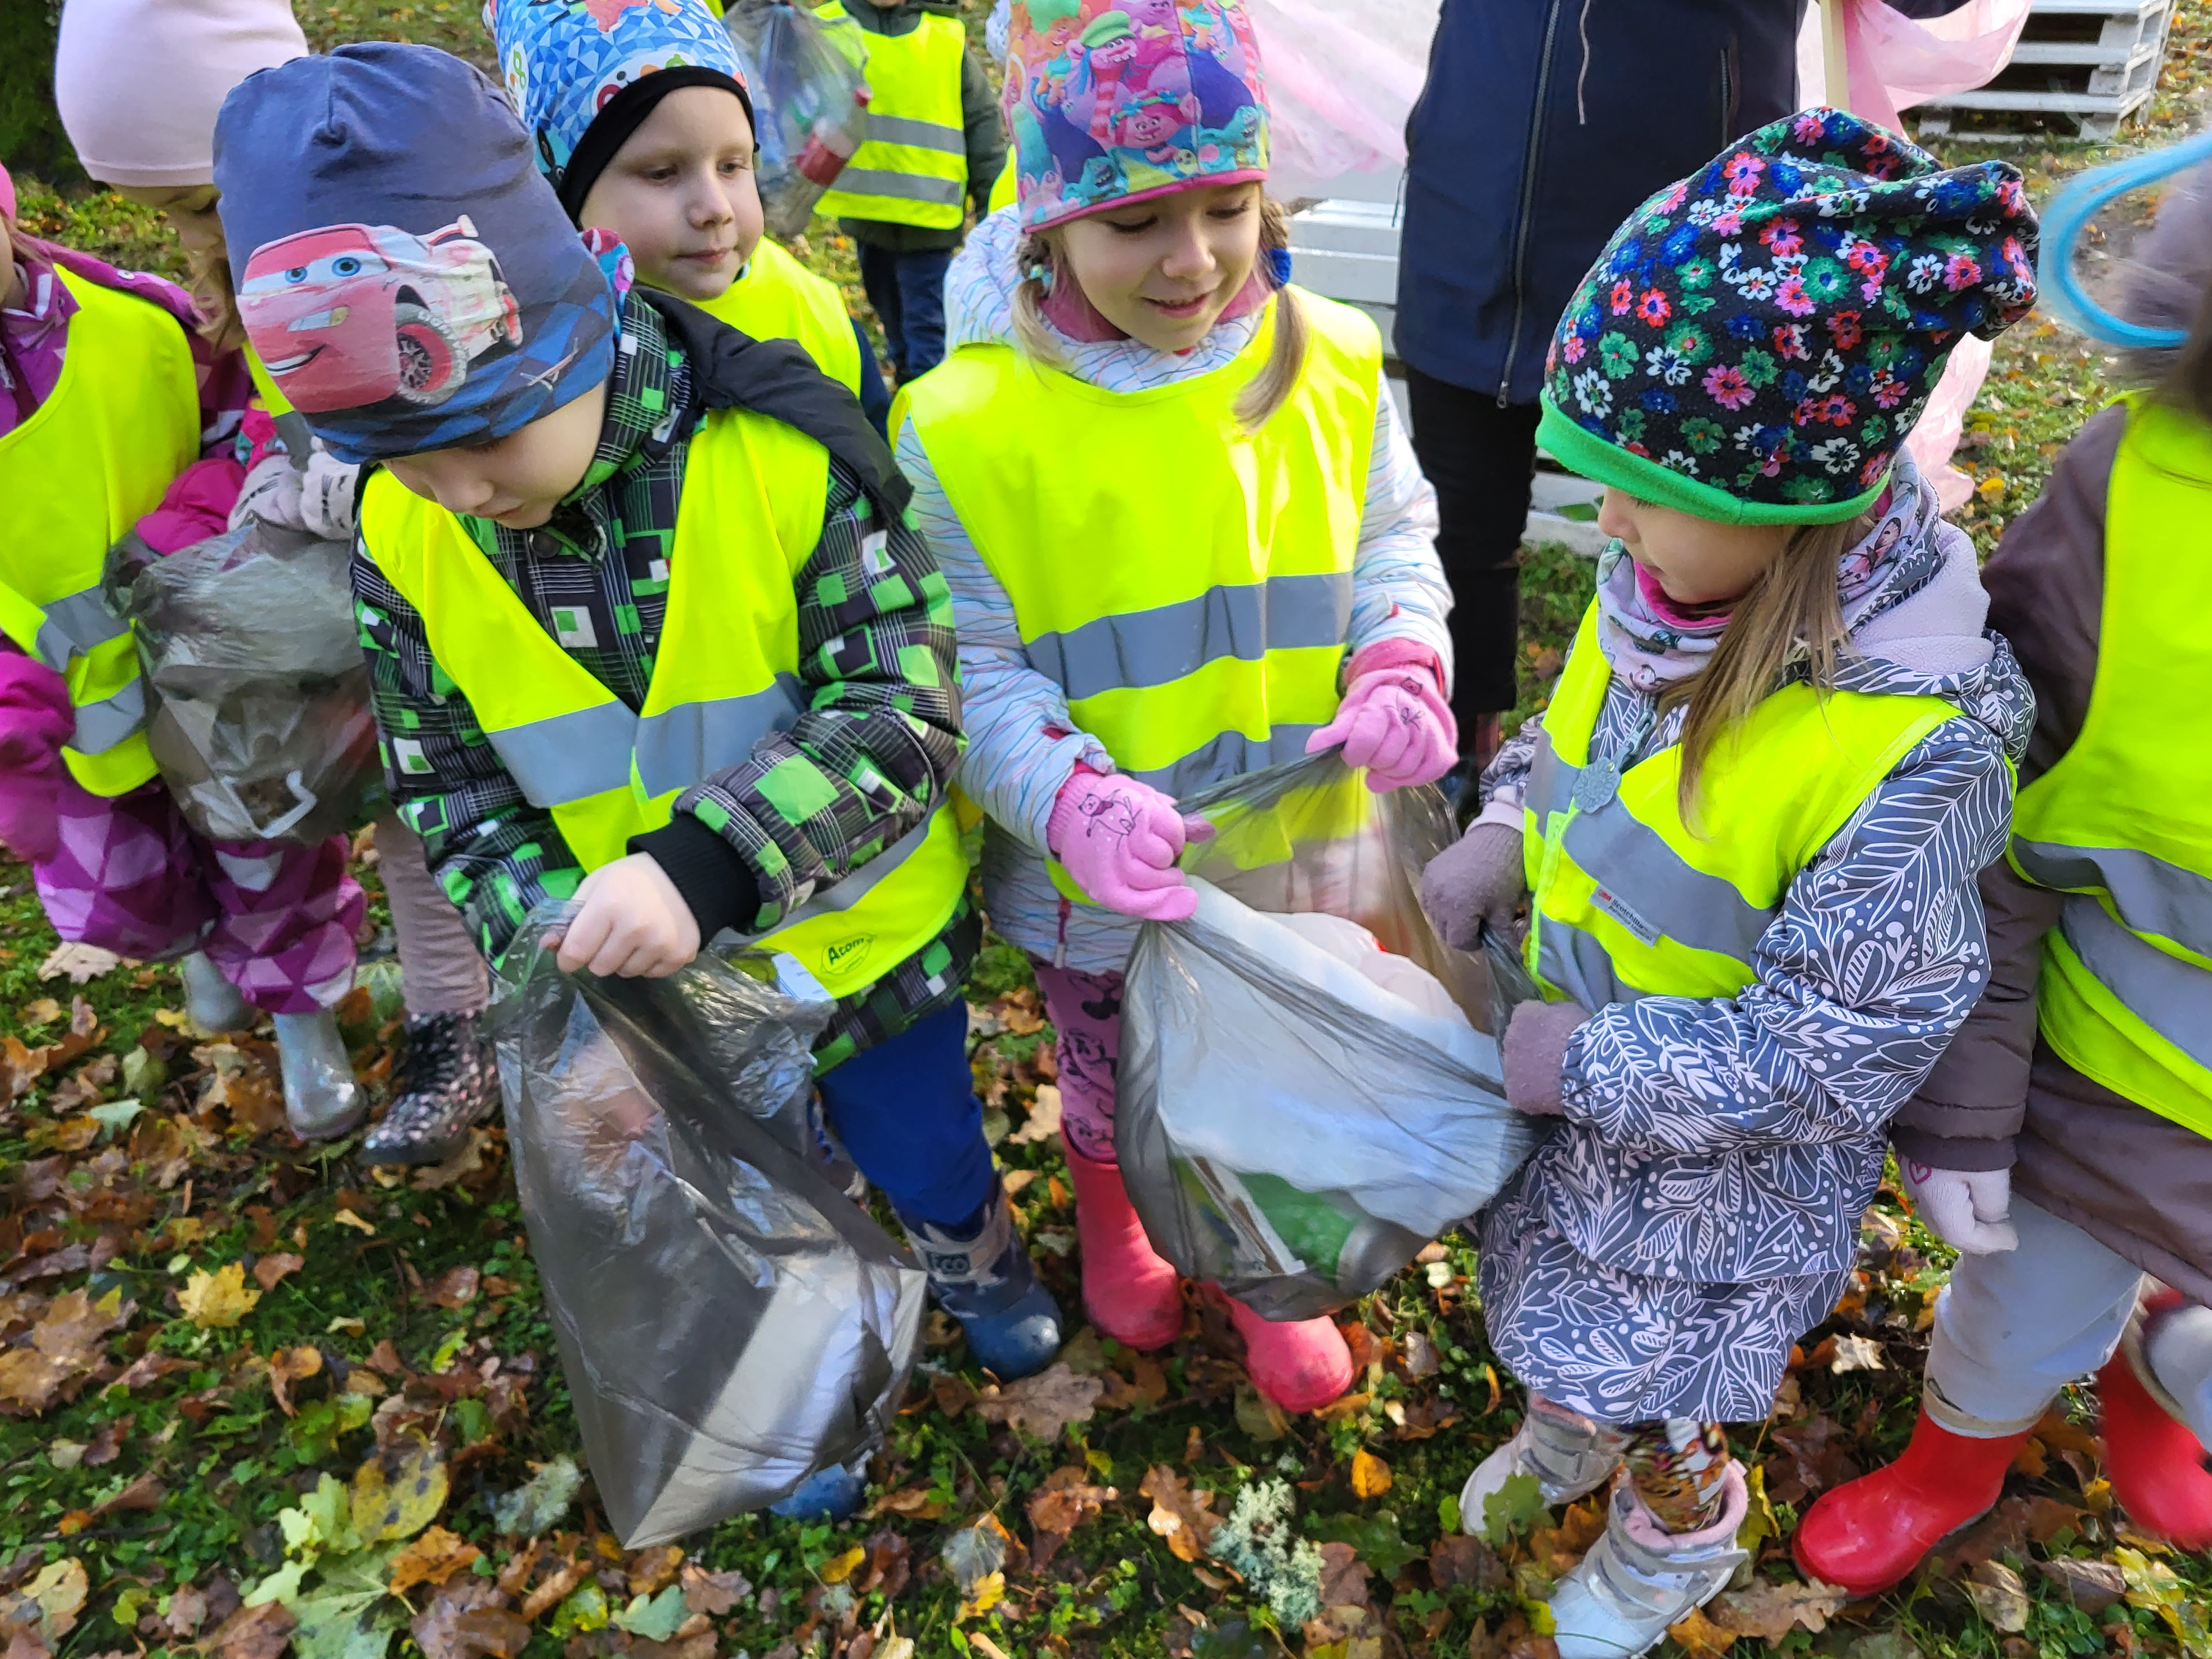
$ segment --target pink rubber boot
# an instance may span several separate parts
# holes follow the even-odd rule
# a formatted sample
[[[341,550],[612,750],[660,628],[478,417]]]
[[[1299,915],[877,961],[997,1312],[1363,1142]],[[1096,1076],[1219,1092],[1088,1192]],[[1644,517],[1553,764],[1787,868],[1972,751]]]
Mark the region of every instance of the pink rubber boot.
[[[1291,1414],[1316,1410],[1340,1397],[1351,1385],[1354,1370],[1347,1344],[1330,1318],[1279,1322],[1270,1321],[1231,1297],[1228,1306],[1234,1327],[1247,1343],[1246,1369],[1256,1390]]]
[[[1155,1350],[1171,1344],[1183,1329],[1184,1310],[1177,1271],[1153,1249],[1127,1195],[1117,1166],[1085,1158],[1063,1140],[1063,1152],[1075,1191],[1084,1303],[1092,1323],[1101,1334],[1138,1351]]]

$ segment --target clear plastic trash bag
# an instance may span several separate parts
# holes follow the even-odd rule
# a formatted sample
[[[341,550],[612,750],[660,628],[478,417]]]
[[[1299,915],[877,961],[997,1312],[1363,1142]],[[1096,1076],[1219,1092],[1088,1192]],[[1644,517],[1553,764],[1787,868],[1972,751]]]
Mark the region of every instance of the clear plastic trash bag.
[[[316,842],[362,823],[380,805],[384,790],[366,665],[355,620],[347,546],[256,520],[161,557],[132,532],[111,549],[105,575],[109,601],[134,626],[147,694],[149,744],[163,779],[191,826],[213,841]]]
[[[1183,860],[1200,897],[1188,921],[1144,927],[1127,971],[1115,1139],[1121,1172],[1152,1243],[1186,1275],[1215,1282],[1271,1320],[1305,1319],[1343,1306],[1399,1272],[1429,1239],[1486,1206],[1537,1145],[1544,1127],[1506,1104],[1493,1025],[1529,986],[1497,983],[1484,960],[1446,947],[1419,907],[1419,872],[1453,836],[1449,813],[1432,788],[1376,795],[1333,752],[1238,779],[1180,804],[1216,827]],[[1388,974],[1371,974],[1270,914],[1328,913],[1355,922],[1440,983],[1452,1006],[1443,1014],[1391,993]]]
[[[927,1279],[911,1256],[824,1172],[810,1051],[834,1005],[799,1000],[768,981],[773,957],[702,956],[675,975],[653,981],[563,975],[540,939],[563,923],[561,906],[535,915],[502,962],[495,1030],[517,1186],[588,1462],[611,1522],[627,1548],[659,1544],[786,1497],[817,1470],[848,1463],[878,1443],[902,1398],[921,1335]]]
[[[866,139],[869,90],[864,76],[865,50],[857,24],[827,24],[809,9],[784,0],[737,0],[725,14],[725,22],[745,69],[756,117],[757,184],[768,229],[781,237],[803,233],[816,206]]]

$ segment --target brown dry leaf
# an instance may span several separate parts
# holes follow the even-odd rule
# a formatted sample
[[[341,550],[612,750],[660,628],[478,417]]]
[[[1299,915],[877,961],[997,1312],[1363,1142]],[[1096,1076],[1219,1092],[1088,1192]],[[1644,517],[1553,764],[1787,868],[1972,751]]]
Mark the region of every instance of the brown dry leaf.
[[[739,1571],[712,1572],[689,1560],[683,1565],[679,1576],[687,1610],[694,1615],[723,1616],[751,1595],[753,1588]]]
[[[1116,1488],[1090,1484],[1091,1471],[1087,1464],[1075,1464],[1054,1470],[1029,1502],[1026,1510],[1036,1534],[1032,1547],[1033,1565],[1038,1571],[1047,1566],[1075,1529],[1120,1496]]]
[[[441,1526],[434,1525],[407,1545],[392,1559],[389,1590],[397,1596],[418,1584],[441,1585],[455,1573],[479,1559],[482,1551]]]
[[[2017,1571],[2000,1562],[1990,1559],[1974,1566],[1965,1586],[1969,1597],[1986,1621],[1997,1632],[2017,1635],[2027,1627],[2029,1604],[2025,1587]]]
[[[40,997],[25,1005],[20,1012],[21,1022],[27,1027],[37,1027],[58,1022],[62,1017],[61,1005],[53,997]]]
[[[866,1513],[870,1518],[887,1514],[921,1520],[940,1520],[946,1511],[946,1503],[927,1488],[907,1487],[887,1492],[873,1501]]]
[[[1349,1421],[1363,1413],[1372,1401],[1373,1395],[1365,1390],[1346,1395],[1311,1413],[1316,1420],[1325,1423]]]
[[[1735,1641],[1737,1632],[1716,1625],[1701,1609],[1692,1609],[1686,1618],[1668,1628],[1668,1634],[1691,1659],[1714,1659],[1728,1651]]]
[[[1765,1489],[1771,1501],[1790,1504],[1802,1509],[1809,1497],[1856,1478],[1860,1471],[1845,1449],[1850,1437],[1841,1426],[1826,1415],[1817,1415],[1806,1421],[1775,1429],[1771,1437],[1782,1454],[1765,1462]]]
[[[1778,1643],[1799,1626],[1816,1634],[1825,1630],[1826,1622],[1850,1598],[1846,1590],[1820,1583],[1790,1583],[1778,1584],[1758,1581],[1744,1590],[1724,1593],[1711,1606],[1712,1620],[1723,1628]]]
[[[391,1340],[387,1338],[378,1340],[368,1357],[363,1363],[369,1369],[388,1378],[396,1380],[406,1375],[405,1367]]]
[[[629,1592],[633,1597],[641,1595],[652,1595],[675,1580],[684,1560],[684,1550],[679,1546],[672,1544],[641,1551],[632,1556],[627,1568],[626,1581]]]
[[[2036,1563],[2039,1571],[2083,1611],[2094,1619],[2124,1597],[2127,1588],[2123,1571],[2114,1564],[2100,1561],[2060,1558]]]
[[[203,1269],[194,1270],[179,1297],[180,1310],[201,1330],[234,1328],[256,1306],[261,1292],[246,1288],[243,1263],[231,1262],[211,1273]]]
[[[271,1393],[281,1410],[288,1418],[297,1414],[289,1393],[292,1383],[319,1375],[324,1368],[321,1352],[313,1346],[303,1345],[289,1350],[277,1349],[270,1357],[268,1373]]]
[[[1057,1361],[1044,1371],[1004,1386],[990,1385],[980,1394],[974,1409],[988,1421],[1006,1423],[1041,1440],[1054,1441],[1069,1424],[1088,1422],[1094,1415],[1105,1386],[1099,1378],[1079,1376],[1065,1361]]]
[[[1394,1481],[1391,1471],[1384,1461],[1368,1450],[1362,1449],[1354,1453],[1350,1471],[1350,1482],[1354,1496],[1364,1501],[1379,1496],[1390,1490]]]
[[[106,1337],[129,1318],[136,1305],[123,1303],[120,1288],[110,1290],[95,1303],[83,1289],[67,1291],[53,1299],[32,1330],[30,1345],[0,1352],[0,1413],[20,1415],[42,1413],[74,1384],[79,1384],[105,1358]]]
[[[117,953],[98,946],[78,942],[64,942],[48,954],[37,972],[40,981],[47,981],[66,975],[72,984],[80,986],[115,969],[121,959]]]
[[[474,1267],[466,1265],[452,1267],[424,1288],[424,1298],[434,1305],[451,1310],[457,1310],[467,1305],[477,1294],[481,1279],[480,1270]]]
[[[297,1254],[278,1252],[260,1256],[252,1270],[254,1278],[264,1292],[271,1291],[283,1278],[304,1267],[304,1258]]]
[[[1172,1553],[1180,1560],[1194,1563],[1205,1554],[1212,1533],[1224,1518],[1210,1512],[1216,1494],[1208,1491],[1194,1491],[1170,1466],[1153,1465],[1139,1489],[1141,1494],[1152,1499],[1153,1506],[1146,1520],[1151,1530],[1165,1540]]]
[[[571,1560],[557,1568],[526,1595],[519,1611],[525,1623],[532,1623],[561,1602],[586,1576],[586,1567]]]
[[[1482,1539],[1455,1532],[1441,1536],[1432,1544],[1428,1561],[1431,1582],[1439,1590],[1467,1586],[1485,1591],[1503,1588],[1510,1576],[1504,1562]]]
[[[1836,1338],[1833,1355],[1828,1369],[1838,1374],[1854,1371],[1875,1371],[1885,1369],[1886,1360],[1882,1345],[1873,1338],[1853,1334],[1844,1334]]]
[[[861,1595],[880,1593],[886,1602],[896,1602],[912,1579],[912,1549],[904,1537],[888,1528],[870,1535],[866,1541],[870,1553],[867,1569],[855,1587]],[[739,1577],[736,1580],[748,1597],[750,1594],[750,1586]]]
[[[1407,1332],[1403,1339],[1401,1363],[1407,1378],[1417,1380],[1438,1374],[1441,1369],[1441,1361],[1435,1343],[1424,1331],[1414,1329]]]
[[[68,1153],[85,1151],[99,1139],[102,1127],[99,1120],[87,1115],[58,1121],[39,1121],[30,1124],[25,1139],[33,1152]]]
[[[505,1594],[493,1581],[465,1573],[447,1582],[438,1588],[423,1611],[413,1619],[409,1628],[427,1659],[470,1659],[487,1650],[463,1634],[463,1619],[488,1613],[512,1619],[504,1610]],[[528,1627],[523,1625],[526,1639]]]
[[[88,1577],[82,1562],[72,1557],[45,1565],[12,1594],[0,1598],[0,1632],[36,1626],[46,1645],[56,1644],[74,1628],[89,1593]]]
[[[227,1618],[204,1645],[218,1659],[276,1659],[289,1644],[298,1621],[281,1603],[274,1601],[256,1607],[238,1608]]]

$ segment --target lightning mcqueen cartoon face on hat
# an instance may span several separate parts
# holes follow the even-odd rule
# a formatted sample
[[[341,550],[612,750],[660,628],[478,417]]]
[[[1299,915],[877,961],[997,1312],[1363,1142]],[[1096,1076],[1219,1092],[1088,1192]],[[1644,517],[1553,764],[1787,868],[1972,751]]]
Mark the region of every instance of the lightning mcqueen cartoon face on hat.
[[[263,245],[249,258],[237,295],[242,322],[279,391],[301,411],[314,413],[369,406],[395,397],[422,406],[443,403],[463,386],[471,361],[499,344],[519,345],[524,337],[519,310],[490,249],[475,239],[472,222],[467,216],[421,237],[393,227],[351,224],[320,228]]]

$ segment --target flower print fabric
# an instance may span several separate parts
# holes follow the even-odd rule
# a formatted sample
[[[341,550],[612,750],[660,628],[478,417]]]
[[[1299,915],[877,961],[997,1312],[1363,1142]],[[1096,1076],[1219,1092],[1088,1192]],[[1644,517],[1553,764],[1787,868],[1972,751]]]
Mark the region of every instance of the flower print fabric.
[[[1032,232],[1119,203],[1190,187],[1263,179],[1268,164],[1269,110],[1252,19],[1239,0],[1012,0],[1002,105],[1014,140],[1020,222]]]
[[[1872,504],[1963,333],[1992,338],[2033,306],[2038,228],[2016,168],[1996,161],[1948,170],[1899,136],[1844,112],[1814,108],[1755,131],[1698,173],[1654,196],[1618,230],[1561,317],[1547,362],[1545,442],[1577,471],[1712,519],[1771,522],[1837,520]]]

